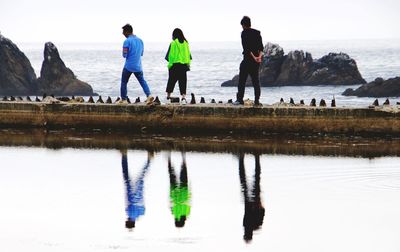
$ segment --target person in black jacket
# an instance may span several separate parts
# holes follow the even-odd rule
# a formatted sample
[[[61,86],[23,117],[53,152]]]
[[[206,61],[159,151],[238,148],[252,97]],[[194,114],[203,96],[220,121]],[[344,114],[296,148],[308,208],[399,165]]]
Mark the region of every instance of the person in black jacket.
[[[260,31],[251,28],[251,21],[248,16],[244,16],[241,21],[241,23],[243,30],[241,34],[241,38],[243,50],[243,59],[240,65],[239,80],[237,98],[234,104],[239,105],[244,104],[243,98],[244,96],[245,86],[248,75],[251,77],[253,86],[254,86],[255,98],[254,104],[257,106],[261,106],[261,103],[259,102],[261,91],[260,87],[259,74],[259,67],[262,60],[263,52],[263,45],[261,36]]]

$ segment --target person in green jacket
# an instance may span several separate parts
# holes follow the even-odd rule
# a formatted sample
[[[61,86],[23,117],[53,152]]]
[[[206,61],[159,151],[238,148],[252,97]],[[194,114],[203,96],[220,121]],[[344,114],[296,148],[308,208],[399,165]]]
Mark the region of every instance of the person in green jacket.
[[[172,37],[173,41],[170,43],[168,51],[165,58],[168,62],[168,66],[169,74],[166,91],[167,93],[167,99],[169,99],[172,92],[173,92],[175,85],[178,80],[181,97],[181,104],[186,104],[187,73],[190,69],[190,64],[192,59],[190,51],[189,44],[184,35],[181,29],[177,28],[173,32]]]
[[[175,220],[175,226],[179,228],[184,226],[186,220],[190,213],[191,206],[190,205],[190,200],[191,194],[188,186],[188,182],[187,169],[185,156],[183,153],[182,158],[182,162],[179,183],[176,175],[175,174],[174,168],[171,163],[171,155],[168,156],[168,167],[170,182],[170,192],[171,210]]]

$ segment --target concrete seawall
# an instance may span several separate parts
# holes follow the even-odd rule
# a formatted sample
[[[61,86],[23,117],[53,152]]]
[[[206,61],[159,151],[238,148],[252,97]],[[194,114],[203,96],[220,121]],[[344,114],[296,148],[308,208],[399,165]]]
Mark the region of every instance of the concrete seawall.
[[[0,147],[48,148],[53,149],[69,148],[88,149],[112,149],[149,150],[157,152],[162,151],[229,153],[235,154],[242,153],[274,154],[287,155],[318,156],[340,156],[374,158],[375,157],[400,156],[400,138],[362,137],[328,136],[307,137],[294,135],[279,135],[275,134],[253,138],[249,136],[242,137],[220,136],[189,136],[150,134],[123,132],[83,131],[66,129],[58,130],[45,130],[38,128],[36,129],[0,129]]]
[[[397,107],[361,108],[292,107],[285,107],[267,106],[258,108],[217,104],[175,105],[149,106],[138,104],[121,105],[113,104],[63,103],[54,104],[35,102],[0,102],[0,127],[13,127],[78,128],[128,130],[134,131],[146,130],[154,132],[195,132],[207,134],[221,133],[232,134],[287,133],[313,134],[317,133],[348,134],[377,134],[400,135],[400,113]]]

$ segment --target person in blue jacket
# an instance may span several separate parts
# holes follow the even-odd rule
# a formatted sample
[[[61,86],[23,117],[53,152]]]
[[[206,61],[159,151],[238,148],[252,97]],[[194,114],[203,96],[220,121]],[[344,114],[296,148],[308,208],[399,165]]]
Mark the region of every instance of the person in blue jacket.
[[[137,36],[133,34],[133,29],[130,24],[126,24],[126,25],[122,27],[123,31],[123,34],[126,38],[123,44],[123,56],[126,60],[122,73],[120,90],[121,96],[121,103],[127,103],[128,96],[127,95],[127,84],[132,73],[134,74],[143,89],[143,90],[147,97],[146,102],[148,104],[152,103],[154,99],[151,93],[149,86],[144,78],[143,73],[141,58],[144,52],[144,45],[142,40]]]
[[[127,220],[125,223],[126,228],[131,229],[135,227],[135,222],[140,216],[144,215],[145,211],[144,200],[143,196],[144,184],[144,179],[148,171],[153,155],[152,151],[148,153],[148,158],[138,176],[135,180],[132,180],[129,175],[128,163],[127,154],[127,150],[121,150],[122,158],[122,164],[123,176],[126,189],[126,208]]]

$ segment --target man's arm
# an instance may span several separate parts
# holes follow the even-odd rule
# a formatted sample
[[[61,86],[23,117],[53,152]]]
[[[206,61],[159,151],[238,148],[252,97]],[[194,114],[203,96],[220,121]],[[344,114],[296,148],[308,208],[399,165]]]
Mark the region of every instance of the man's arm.
[[[126,58],[129,51],[129,48],[125,47],[123,47],[123,57]]]
[[[165,58],[166,61],[169,61],[169,55],[171,47],[171,46],[170,44],[167,52]]]
[[[249,42],[247,37],[245,36],[244,35],[242,31],[241,38],[243,50],[243,55],[247,54],[246,53],[248,54],[250,52],[249,47]]]
[[[129,46],[126,40],[125,40],[123,44],[123,51],[122,55],[125,59],[126,58],[129,52]]]

